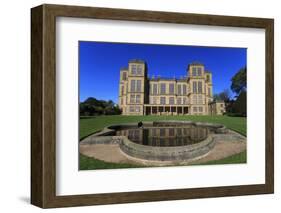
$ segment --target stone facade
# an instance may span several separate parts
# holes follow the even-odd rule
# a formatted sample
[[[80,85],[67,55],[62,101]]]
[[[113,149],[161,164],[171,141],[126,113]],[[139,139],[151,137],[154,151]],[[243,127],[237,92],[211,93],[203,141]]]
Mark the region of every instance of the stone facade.
[[[213,102],[213,95],[212,74],[206,70],[204,65],[200,63],[192,63],[187,66],[186,76],[179,79],[173,78],[166,78],[154,77],[148,78],[147,70],[147,66],[145,62],[141,60],[130,60],[127,68],[121,68],[120,72],[119,95],[119,106],[121,109],[123,115],[184,115],[188,114],[193,115],[205,115],[214,114],[210,112],[210,107],[209,103]]]
[[[209,105],[209,111],[211,115],[222,115],[226,112],[225,107],[225,102],[223,101],[212,101],[214,102],[210,102]]]

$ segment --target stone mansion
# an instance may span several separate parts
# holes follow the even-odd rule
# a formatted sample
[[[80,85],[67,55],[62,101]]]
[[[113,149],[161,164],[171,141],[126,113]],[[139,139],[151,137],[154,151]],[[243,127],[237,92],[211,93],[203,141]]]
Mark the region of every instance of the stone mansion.
[[[188,65],[185,77],[181,77],[180,79],[172,78],[154,77],[148,78],[146,62],[141,60],[134,60],[129,61],[128,67],[122,68],[120,72],[119,95],[119,105],[123,115],[184,115],[188,114],[193,115],[214,115],[223,114],[225,111],[225,107],[224,102],[213,102],[213,93],[212,74],[206,70],[203,64],[195,62]]]

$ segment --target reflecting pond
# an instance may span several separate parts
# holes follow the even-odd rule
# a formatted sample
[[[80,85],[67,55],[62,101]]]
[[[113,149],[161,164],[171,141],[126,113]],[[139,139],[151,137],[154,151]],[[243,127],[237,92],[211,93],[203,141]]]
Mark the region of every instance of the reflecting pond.
[[[211,131],[209,128],[192,125],[186,125],[182,126],[155,126],[139,128],[137,127],[124,127],[116,130],[116,136],[127,136],[132,142],[144,145],[151,146],[181,146],[195,144],[200,142],[206,139]]]

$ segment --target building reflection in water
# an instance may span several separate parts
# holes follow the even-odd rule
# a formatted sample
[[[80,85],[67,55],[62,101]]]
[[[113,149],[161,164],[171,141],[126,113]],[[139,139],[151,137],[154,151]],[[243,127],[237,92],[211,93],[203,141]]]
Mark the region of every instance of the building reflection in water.
[[[127,136],[129,140],[139,144],[153,146],[180,146],[194,144],[202,141],[207,138],[209,131],[207,128],[188,125],[190,126],[170,127],[160,127],[138,128],[121,129],[116,131],[116,135],[123,136]]]

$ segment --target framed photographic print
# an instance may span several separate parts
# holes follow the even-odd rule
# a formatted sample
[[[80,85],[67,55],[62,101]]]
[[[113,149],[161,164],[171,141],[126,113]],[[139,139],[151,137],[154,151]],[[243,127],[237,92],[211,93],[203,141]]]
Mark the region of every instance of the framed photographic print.
[[[31,196],[31,203],[42,208],[184,199],[274,193],[274,183],[274,23],[273,19],[193,14],[117,9],[54,5],[42,5],[31,9],[31,77],[32,87]]]

